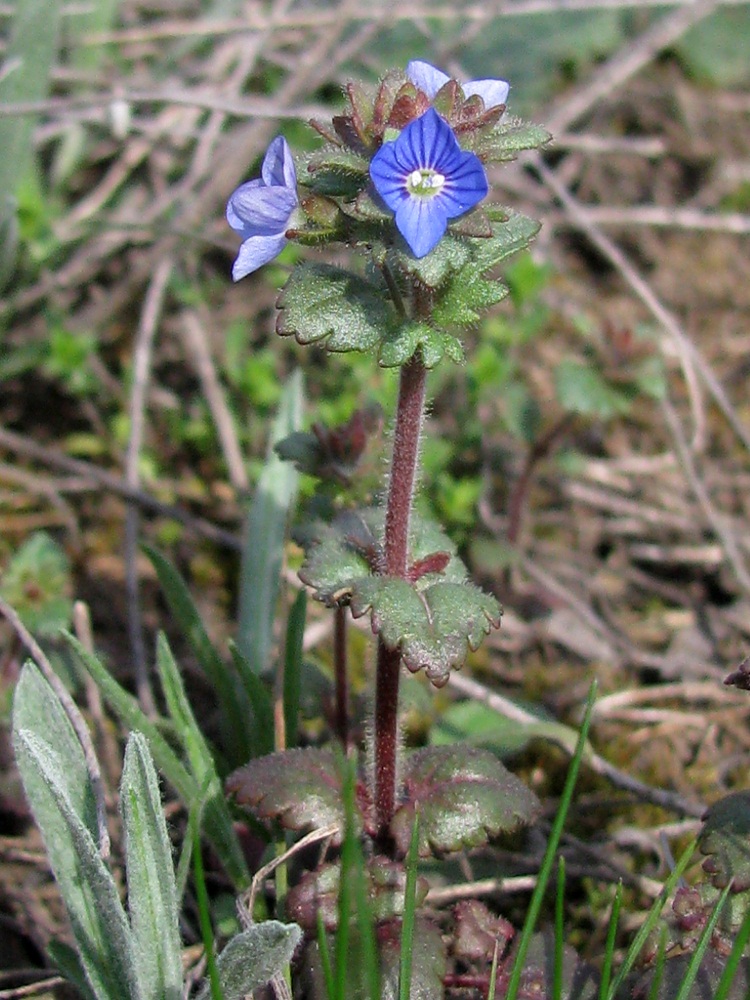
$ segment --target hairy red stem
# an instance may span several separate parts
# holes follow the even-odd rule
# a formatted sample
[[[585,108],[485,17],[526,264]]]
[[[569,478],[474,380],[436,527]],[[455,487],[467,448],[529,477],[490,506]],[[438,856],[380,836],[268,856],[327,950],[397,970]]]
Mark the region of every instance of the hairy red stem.
[[[409,526],[417,472],[419,443],[425,401],[426,370],[420,356],[415,356],[402,368],[394,434],[392,463],[390,472],[385,521],[383,574],[407,579]],[[401,656],[399,649],[389,651],[379,639],[378,648],[375,705],[375,804],[377,825],[382,835],[389,824],[395,810],[397,790],[398,706],[399,673]]]
[[[346,752],[349,747],[348,698],[347,655],[347,609],[338,605],[334,612],[334,662],[335,684],[335,730]]]

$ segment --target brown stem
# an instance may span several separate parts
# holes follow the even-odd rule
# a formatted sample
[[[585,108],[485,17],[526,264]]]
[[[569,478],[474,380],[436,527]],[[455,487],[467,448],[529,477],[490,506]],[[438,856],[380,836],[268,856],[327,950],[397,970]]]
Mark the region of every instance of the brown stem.
[[[426,370],[420,356],[416,355],[401,369],[401,374],[385,520],[383,574],[404,579],[407,575],[409,525],[417,471],[419,442],[424,409]],[[375,804],[377,825],[382,837],[394,813],[397,793],[398,705],[399,674],[401,655],[399,649],[389,650],[380,639],[378,647],[375,707]]]
[[[533,444],[527,455],[521,472],[513,488],[508,501],[507,516],[507,541],[514,546],[518,541],[520,536],[523,516],[534,471],[539,462],[547,456],[556,442],[567,430],[574,419],[573,415],[569,414],[563,417],[555,424],[537,441]]]
[[[348,700],[347,656],[347,612],[345,607],[337,606],[334,611],[334,664],[335,686],[335,730],[346,752],[349,747]]]

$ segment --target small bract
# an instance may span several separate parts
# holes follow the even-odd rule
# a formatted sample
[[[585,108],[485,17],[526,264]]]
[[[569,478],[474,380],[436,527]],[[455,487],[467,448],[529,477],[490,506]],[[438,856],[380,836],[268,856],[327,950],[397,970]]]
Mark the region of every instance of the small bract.
[[[451,78],[447,74],[428,63],[420,60],[412,60],[407,64],[406,74],[409,80],[432,100],[438,92]],[[469,81],[460,85],[467,98],[476,95],[482,98],[487,109],[506,104],[509,92],[509,84],[502,80],[488,79]]]
[[[488,183],[482,163],[475,154],[461,149],[451,128],[434,109],[430,108],[426,113],[406,126],[395,141],[385,143],[370,162],[370,175],[378,194],[395,215],[396,226],[417,258],[425,257],[444,236],[449,220],[466,213],[488,194]]]
[[[285,139],[279,135],[270,144],[264,158],[260,177],[240,185],[229,198],[226,211],[226,218],[232,228],[241,235],[243,241],[233,266],[232,277],[235,282],[277,257],[287,242],[286,234],[299,203],[296,173],[290,149]]]

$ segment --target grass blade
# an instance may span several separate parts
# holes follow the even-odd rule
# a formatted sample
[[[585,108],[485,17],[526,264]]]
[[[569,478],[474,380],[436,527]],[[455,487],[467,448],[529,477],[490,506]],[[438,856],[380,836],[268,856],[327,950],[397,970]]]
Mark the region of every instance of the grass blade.
[[[732,889],[731,880],[720,895],[702,932],[691,958],[683,980],[675,1000],[688,1000],[693,985],[701,969],[702,962],[710,942],[721,912]]]
[[[251,710],[246,693],[241,688],[232,672],[213,645],[184,580],[170,561],[150,546],[144,544],[143,549],[153,565],[171,612],[182,633],[187,639],[206,676],[216,693],[221,709],[223,720],[222,730],[226,736],[225,748],[232,764],[238,767],[256,754],[250,734],[249,718]]]
[[[635,963],[643,947],[653,930],[669,897],[688,866],[694,854],[697,840],[693,840],[678,860],[673,870],[666,881],[659,896],[655,901],[646,919],[631,944],[624,961],[607,995],[607,1000],[614,1000],[625,979]]]
[[[268,456],[247,515],[240,576],[239,620],[237,645],[256,676],[269,670],[274,620],[279,589],[285,537],[289,512],[296,499],[299,475],[292,464],[281,460],[272,449],[274,444],[301,427],[303,396],[302,374],[298,371],[288,381],[283,392],[279,410],[273,428]]]
[[[611,980],[615,946],[619,922],[619,916],[622,902],[623,888],[622,880],[617,885],[608,927],[604,958],[602,968],[599,994],[600,1000],[604,1000],[608,995]]]
[[[304,590],[300,590],[290,610],[287,625],[285,652],[284,685],[284,707],[286,742],[288,749],[297,746],[298,737],[302,671],[303,663],[303,643],[307,609],[307,595]]]
[[[506,995],[506,1000],[516,1000],[527,954],[553,867],[583,756],[591,721],[592,711],[596,695],[596,683],[591,685],[586,710],[575,752],[572,758],[556,817],[552,828],[535,889],[531,899],[515,957]]]

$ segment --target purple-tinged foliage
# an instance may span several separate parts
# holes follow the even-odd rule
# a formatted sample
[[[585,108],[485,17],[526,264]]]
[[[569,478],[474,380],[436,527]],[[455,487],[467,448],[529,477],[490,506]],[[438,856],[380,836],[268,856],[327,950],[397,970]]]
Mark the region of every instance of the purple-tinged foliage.
[[[296,173],[290,149],[285,139],[279,135],[269,146],[263,161],[260,177],[244,183],[232,193],[227,205],[226,217],[231,227],[240,234],[243,240],[232,270],[232,277],[235,282],[277,257],[287,243],[287,233],[299,204]]]
[[[406,73],[409,80],[431,99],[435,97],[442,87],[452,79],[448,75],[425,61],[413,60],[408,63]],[[509,84],[503,80],[489,79],[484,79],[465,82],[460,85],[466,98],[477,96],[481,97],[487,109],[501,105],[505,105],[509,92]]]
[[[434,109],[430,108],[426,113],[406,126],[395,141],[385,143],[371,161],[370,174],[378,194],[395,215],[396,226],[417,258],[425,257],[436,245],[446,232],[448,220],[463,215],[485,198],[488,192],[488,184],[484,168],[476,155],[461,149],[450,127]]]

